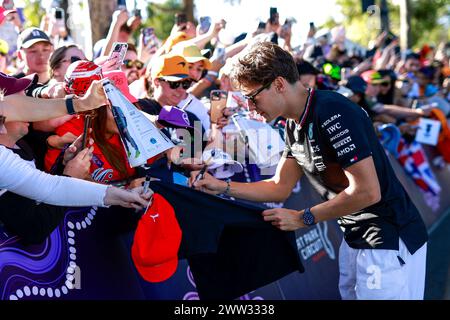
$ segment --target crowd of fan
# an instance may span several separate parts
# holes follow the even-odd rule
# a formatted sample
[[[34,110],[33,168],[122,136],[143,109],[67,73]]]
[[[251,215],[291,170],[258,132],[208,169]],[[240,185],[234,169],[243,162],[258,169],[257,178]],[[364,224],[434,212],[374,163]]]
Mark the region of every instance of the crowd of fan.
[[[302,84],[306,87],[339,92],[363,108],[373,120],[374,127],[387,151],[397,158],[425,194],[439,195],[440,190],[431,171],[423,169],[424,164],[434,170],[445,170],[450,162],[450,133],[447,124],[450,113],[450,43],[442,43],[435,47],[425,46],[418,51],[400,51],[399,39],[389,32],[382,32],[370,45],[368,49],[356,46],[347,39],[343,26],[329,30],[318,30],[311,24],[305,43],[296,49],[291,47],[292,23],[286,27],[279,22],[279,17],[267,22],[264,29],[240,35],[230,44],[221,43],[219,35],[226,25],[225,20],[213,22],[208,30],[202,30],[191,21],[175,24],[168,39],[159,39],[153,36],[146,40],[142,34],[135,43],[132,35],[142,28],[140,17],[130,16],[126,10],[115,11],[107,36],[95,45],[93,52],[83,52],[82,48],[71,41],[66,29],[57,27],[51,17],[45,16],[40,28],[33,27],[22,30],[15,12],[2,12],[0,29],[13,23],[18,34],[17,51],[11,52],[6,40],[0,40],[0,67],[4,81],[13,81],[6,74],[18,79],[27,78],[30,82],[24,92],[30,96],[42,99],[64,98],[68,94],[84,95],[90,86],[74,87],[75,70],[92,55],[94,60],[87,66],[99,69],[98,74],[113,79],[124,95],[139,109],[153,116],[156,124],[177,146],[149,160],[147,168],[169,168],[183,174],[202,168],[205,159],[204,150],[223,149],[222,138],[231,124],[234,114],[239,113],[254,121],[264,122],[263,118],[247,110],[247,101],[236,96],[239,108],[225,108],[218,119],[211,120],[210,103],[210,90],[240,91],[228,78],[235,59],[248,48],[266,40],[279,43],[294,56]],[[74,147],[83,131],[85,114],[67,115],[30,124],[26,122],[6,122],[6,133],[0,135],[0,144],[12,150],[28,161],[34,161],[38,169],[105,184],[119,185],[131,188],[141,186],[147,171],[129,167],[127,158],[132,154],[122,146],[118,128],[110,108],[104,105],[88,115],[93,117],[91,140],[87,149],[81,151]],[[438,144],[434,147],[429,164],[422,146],[414,140],[420,117],[436,118],[442,125]],[[187,154],[187,146],[195,141],[180,141],[179,129],[184,128],[193,133],[196,120],[201,123],[202,136],[206,137],[201,145],[203,149]],[[168,121],[160,121],[166,106],[178,107],[190,121],[185,125]],[[115,42],[126,42],[129,46],[122,64],[108,58]],[[285,119],[277,119],[268,124],[282,133]],[[43,233],[48,234],[59,221],[61,214],[56,214]],[[22,229],[11,221],[10,228],[26,237],[29,228]],[[413,154],[418,152],[425,156],[419,164]],[[6,205],[6,197],[0,197],[0,206]],[[2,215],[0,219],[5,223],[9,220]],[[233,178],[233,172],[222,178]],[[41,236],[29,239],[43,240]]]

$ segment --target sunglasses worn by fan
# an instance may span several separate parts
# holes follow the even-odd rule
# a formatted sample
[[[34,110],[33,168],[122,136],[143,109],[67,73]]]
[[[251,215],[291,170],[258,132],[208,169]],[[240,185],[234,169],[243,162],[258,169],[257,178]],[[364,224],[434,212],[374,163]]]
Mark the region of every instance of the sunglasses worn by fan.
[[[174,82],[165,80],[161,78],[158,79],[161,81],[163,81],[168,83],[170,88],[172,89],[176,89],[180,87],[181,84],[182,88],[186,90],[189,89],[193,81],[189,80]]]
[[[131,69],[133,66],[140,70],[144,67],[144,63],[142,61],[138,60],[131,60],[127,59],[123,61],[123,63],[127,69]]]

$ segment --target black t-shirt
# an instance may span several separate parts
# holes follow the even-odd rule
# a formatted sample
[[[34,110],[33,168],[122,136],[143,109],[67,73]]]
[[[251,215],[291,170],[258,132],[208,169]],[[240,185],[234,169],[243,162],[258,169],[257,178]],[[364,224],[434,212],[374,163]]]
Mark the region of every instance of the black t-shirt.
[[[427,241],[427,234],[425,226],[418,211],[396,177],[382,146],[379,142],[367,113],[360,107],[338,93],[318,90],[312,92],[298,124],[292,120],[288,120],[285,133],[286,147],[283,156],[296,159],[311,183],[324,199],[329,200],[348,186],[348,180],[345,175],[344,169],[368,157],[372,156],[380,185],[381,195],[381,200],[376,204],[352,214],[339,218],[338,222],[343,230],[345,239],[350,247],[360,249],[398,249],[399,236],[412,254]]]

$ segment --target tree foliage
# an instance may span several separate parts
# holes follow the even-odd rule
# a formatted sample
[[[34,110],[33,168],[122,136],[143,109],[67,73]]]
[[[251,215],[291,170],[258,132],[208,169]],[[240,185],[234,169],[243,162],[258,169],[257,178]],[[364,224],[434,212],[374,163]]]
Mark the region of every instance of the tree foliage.
[[[34,0],[25,0],[24,3],[25,3],[24,10],[25,22],[25,26],[23,27],[39,27],[40,25],[41,19],[45,12],[41,7],[40,5],[40,1]]]
[[[178,0],[168,0],[163,3],[157,3],[149,2],[147,7],[148,19],[144,23],[145,26],[149,26],[154,28],[156,34],[160,39],[164,39],[168,37],[173,26],[175,21],[174,16],[175,13],[183,11],[183,5],[182,1]]]
[[[450,18],[450,4],[448,0],[410,0],[411,10],[410,14],[411,18],[411,33],[413,48],[426,43],[437,45],[440,41],[448,41],[450,34],[449,28]],[[354,41],[366,46],[370,40],[375,38],[380,31],[379,24],[379,17],[376,12],[373,16],[362,12],[361,0],[337,0],[337,4],[341,7],[344,18],[343,24],[346,28],[348,37]],[[399,35],[400,25],[400,11],[399,6],[395,5],[392,0],[388,2],[390,24],[390,28],[393,33]],[[323,26],[331,27],[337,24],[333,19],[329,19]],[[376,0],[376,5],[380,2]]]

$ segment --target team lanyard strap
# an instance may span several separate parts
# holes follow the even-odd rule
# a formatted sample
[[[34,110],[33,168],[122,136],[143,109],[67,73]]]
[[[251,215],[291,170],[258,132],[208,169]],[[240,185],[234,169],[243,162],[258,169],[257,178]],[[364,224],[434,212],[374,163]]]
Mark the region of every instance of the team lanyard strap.
[[[308,95],[305,105],[305,109],[302,115],[298,124],[298,128],[302,128],[304,124],[309,113],[311,107],[311,103],[315,90],[312,88],[308,89],[309,92]]]

